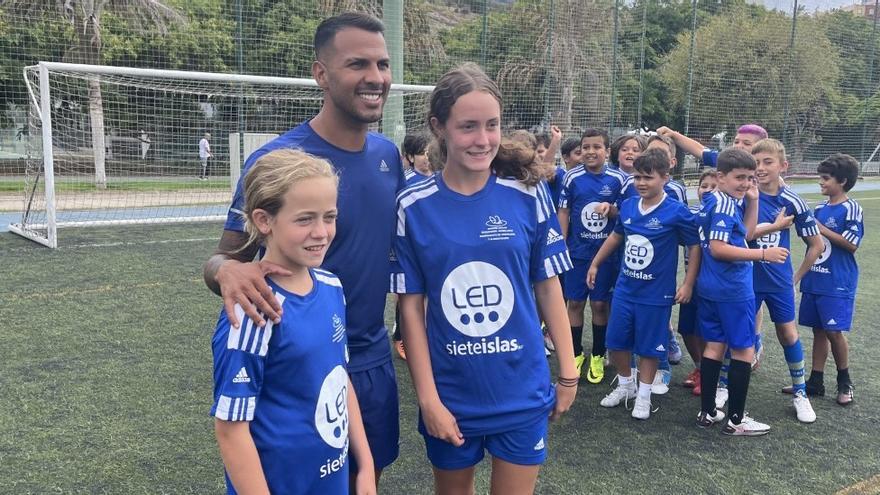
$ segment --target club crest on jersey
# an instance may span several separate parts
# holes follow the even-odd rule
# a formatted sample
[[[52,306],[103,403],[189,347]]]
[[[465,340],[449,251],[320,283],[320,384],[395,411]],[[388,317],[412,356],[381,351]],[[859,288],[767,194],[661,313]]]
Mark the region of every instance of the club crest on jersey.
[[[761,249],[765,249],[773,247],[777,247],[780,245],[781,237],[781,233],[778,231],[763,235],[755,240],[757,247]],[[766,223],[759,223],[756,228],[761,227],[767,227],[772,224]],[[762,261],[762,263],[770,263],[766,261]]]
[[[647,222],[646,227],[647,229],[656,230],[660,229],[663,227],[660,221],[657,217],[653,217]]]
[[[383,158],[380,163],[378,168],[380,172],[389,172],[390,168],[387,164]]]
[[[600,189],[601,190],[597,193],[602,196],[609,196],[613,194],[613,192],[610,187],[606,184]]]
[[[836,221],[835,217],[831,217],[825,222],[825,226],[830,229],[834,229],[839,227]]]
[[[549,245],[564,240],[563,236],[556,231],[551,227],[548,232],[548,235],[546,244]]]
[[[497,215],[490,215],[485,223],[486,229],[482,230],[479,237],[483,239],[495,241],[496,240],[506,240],[515,236],[515,233],[512,229],[508,228],[508,222]]]
[[[341,318],[337,314],[333,314],[332,319],[331,318],[333,328],[332,341],[335,342],[339,342],[343,339],[346,330]]]

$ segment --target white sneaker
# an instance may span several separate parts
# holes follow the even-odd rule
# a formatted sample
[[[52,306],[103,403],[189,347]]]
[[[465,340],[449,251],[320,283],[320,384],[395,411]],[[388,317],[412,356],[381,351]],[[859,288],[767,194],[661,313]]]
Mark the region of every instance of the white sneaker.
[[[547,354],[548,356],[550,352],[555,351],[555,346],[552,340],[549,335],[550,334],[545,334],[543,338],[544,346],[546,351],[548,351]]]
[[[651,403],[650,399],[643,399],[637,396],[635,400],[634,407],[632,411],[631,416],[635,419],[646,420],[650,417],[651,409]]]
[[[621,403],[636,398],[637,394],[637,389],[635,381],[624,385],[620,384],[601,400],[600,405],[609,408],[618,406]]]
[[[800,391],[793,397],[793,404],[796,411],[797,417],[798,420],[803,423],[812,423],[816,421],[817,417],[805,392]]]
[[[652,384],[652,394],[661,395],[668,393],[669,389],[669,384],[671,380],[671,372],[667,370],[657,370],[654,380]]]
[[[698,413],[697,421],[697,425],[703,428],[707,428],[712,426],[724,420],[725,416],[724,412],[716,409],[713,415],[710,411],[710,413],[702,412]]]
[[[725,387],[718,387],[716,391],[716,395],[715,400],[716,408],[723,408],[726,403],[728,399],[728,389]]]
[[[727,425],[722,429],[722,433],[733,436],[758,436],[766,434],[770,431],[770,426],[756,421],[745,414],[742,420],[737,426],[728,420]]]

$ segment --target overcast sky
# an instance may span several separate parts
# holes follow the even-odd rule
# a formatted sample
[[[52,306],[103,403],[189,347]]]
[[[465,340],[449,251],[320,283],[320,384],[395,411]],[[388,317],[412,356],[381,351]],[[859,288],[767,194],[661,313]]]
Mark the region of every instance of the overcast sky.
[[[859,0],[798,0],[798,4],[803,6],[810,12],[817,10],[827,10],[859,2]],[[764,0],[763,3],[768,7],[786,11],[790,11],[794,2],[793,0]]]

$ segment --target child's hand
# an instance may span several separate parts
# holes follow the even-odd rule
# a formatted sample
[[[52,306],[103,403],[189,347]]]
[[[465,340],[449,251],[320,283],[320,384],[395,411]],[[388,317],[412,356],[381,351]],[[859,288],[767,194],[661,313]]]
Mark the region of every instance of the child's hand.
[[[554,422],[561,417],[566,412],[570,409],[575,399],[577,391],[577,384],[573,386],[568,386],[556,385],[556,402],[549,419]]]
[[[658,128],[657,128],[655,132],[660,136],[664,136],[673,137],[675,131],[666,126],[662,126]]]
[[[675,302],[679,304],[686,304],[690,302],[692,297],[693,287],[689,285],[685,284],[678,288],[676,292],[675,298]]]
[[[595,288],[595,283],[597,275],[598,269],[597,265],[591,265],[588,270],[586,282],[588,286],[591,290]]]
[[[764,249],[763,260],[771,263],[775,263],[780,264],[785,262],[788,257],[789,253],[788,249],[781,247],[770,247]]]
[[[779,213],[773,223],[773,227],[779,230],[787,230],[793,223],[794,215],[786,215],[784,209],[779,211]]]
[[[375,471],[372,469],[360,469],[356,476],[355,485],[355,495],[377,495],[377,490],[375,476]]]
[[[458,427],[454,417],[438,398],[434,403],[421,408],[423,421],[428,432],[432,436],[450,443],[458,447],[464,444],[464,438]]]
[[[557,142],[561,141],[562,137],[562,133],[560,128],[559,127],[555,125],[551,125],[549,130],[550,130],[551,141],[555,141]]]
[[[611,209],[611,204],[607,202],[602,202],[597,205],[594,210],[595,213],[603,217],[607,217]]]
[[[759,198],[759,191],[757,185],[757,183],[754,179],[745,195],[745,199],[752,201],[757,201]]]

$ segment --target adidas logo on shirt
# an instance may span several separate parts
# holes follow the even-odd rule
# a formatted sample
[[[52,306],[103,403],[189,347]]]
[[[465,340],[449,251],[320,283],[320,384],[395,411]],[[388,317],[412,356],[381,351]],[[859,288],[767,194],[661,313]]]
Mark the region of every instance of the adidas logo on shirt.
[[[248,375],[245,368],[243,366],[237,374],[233,379],[232,382],[237,384],[240,383],[250,383],[251,380]]]
[[[559,241],[563,240],[563,237],[557,232],[552,228],[550,228],[548,233],[547,242],[546,244],[549,245]]]
[[[724,220],[719,220],[719,222],[717,222],[716,226],[723,227],[723,228],[726,227],[726,222],[725,224]]]
[[[630,225],[632,223],[630,218],[628,218],[624,220],[623,224],[628,225]]]
[[[537,451],[541,450],[545,448],[545,444],[543,436],[534,447],[534,450]]]
[[[389,166],[387,164],[383,159],[380,164],[379,167],[379,171],[384,172],[389,172],[390,170]]]
[[[837,324],[836,320],[832,318],[833,319],[828,320],[827,325],[835,325]]]
[[[655,350],[660,352],[664,352],[666,351],[665,347],[661,344],[656,347]]]

